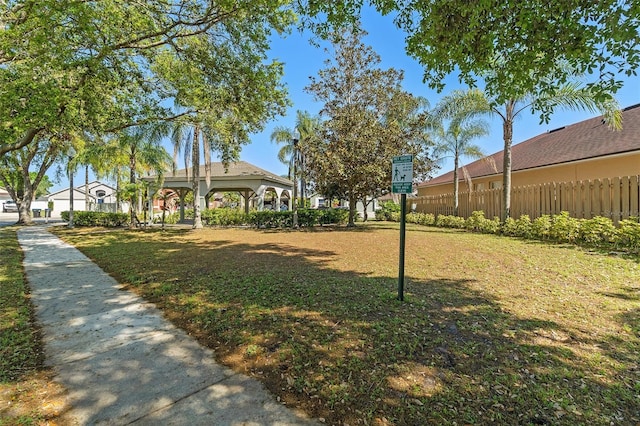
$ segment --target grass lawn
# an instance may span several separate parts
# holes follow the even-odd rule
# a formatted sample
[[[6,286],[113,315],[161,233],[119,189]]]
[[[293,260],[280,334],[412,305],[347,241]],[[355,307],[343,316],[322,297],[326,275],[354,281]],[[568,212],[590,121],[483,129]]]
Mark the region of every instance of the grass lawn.
[[[44,357],[42,351],[42,344],[38,328],[34,321],[32,309],[29,299],[29,290],[24,278],[22,267],[22,255],[16,237],[16,227],[0,227],[0,425],[14,425],[51,424],[65,408],[64,389],[52,381],[52,372],[43,367]]]
[[[407,235],[405,302],[395,301],[398,270],[398,224],[372,223],[354,229],[324,228],[302,231],[230,229],[132,231],[128,230],[58,229],[58,234],[75,245],[117,279],[162,308],[167,317],[215,350],[220,362],[260,379],[282,402],[305,409],[312,416],[325,419],[327,424],[374,425],[461,424],[637,425],[640,421],[640,259],[585,251],[579,248],[409,225]]]

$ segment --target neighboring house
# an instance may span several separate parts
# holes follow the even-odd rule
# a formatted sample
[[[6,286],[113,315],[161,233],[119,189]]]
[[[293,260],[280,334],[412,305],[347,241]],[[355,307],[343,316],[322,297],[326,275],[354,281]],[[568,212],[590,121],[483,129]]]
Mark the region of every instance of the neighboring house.
[[[75,187],[73,193],[74,211],[105,210],[112,211],[116,201],[116,190],[110,186],[98,181],[93,181],[87,185],[89,197],[89,206],[86,205],[85,188],[84,184]],[[68,211],[70,207],[70,189],[68,188],[48,195],[47,200],[53,203],[53,213],[58,215],[64,211]],[[110,208],[103,208],[108,206]]]
[[[12,199],[11,198],[8,192],[5,188],[1,187],[0,188],[0,212],[3,211],[3,206],[5,201],[9,201]]]
[[[577,185],[584,187],[589,181],[631,177],[640,175],[640,103],[623,109],[623,129],[619,131],[611,130],[601,116],[549,131],[512,146],[512,211],[514,193],[520,188],[526,188],[549,184],[571,183],[573,188]],[[497,193],[502,187],[503,150],[488,157],[466,165],[459,173],[461,205],[472,193],[493,190]],[[418,211],[430,211],[429,201],[453,193],[453,171],[452,171],[418,185]],[[577,217],[588,217],[609,212],[611,216],[627,217],[630,211],[624,211],[626,205],[638,204],[636,188],[636,198],[631,197],[620,202],[623,211],[615,211],[615,206],[603,208],[600,213],[589,207],[592,201],[598,205],[603,204],[606,200],[584,200],[584,194],[575,196],[567,202],[576,207],[579,201],[586,201],[588,211],[578,211]],[[533,206],[534,212],[522,208],[520,213],[529,214],[533,217],[546,212],[544,207]],[[558,193],[554,192],[543,201],[552,204],[561,201]],[[626,191],[626,188],[619,189],[612,184],[611,192]],[[569,199],[565,193],[564,200]],[[604,191],[601,196],[606,197]]]
[[[3,211],[4,203],[7,201],[12,200],[11,197],[6,189],[0,186],[0,211]],[[47,203],[45,199],[44,201],[40,198],[32,201],[31,206],[31,210],[38,209],[43,210],[47,208]]]
[[[0,212],[4,212],[4,203],[7,201],[12,201],[12,200],[8,192],[5,188],[1,187],[0,188]]]

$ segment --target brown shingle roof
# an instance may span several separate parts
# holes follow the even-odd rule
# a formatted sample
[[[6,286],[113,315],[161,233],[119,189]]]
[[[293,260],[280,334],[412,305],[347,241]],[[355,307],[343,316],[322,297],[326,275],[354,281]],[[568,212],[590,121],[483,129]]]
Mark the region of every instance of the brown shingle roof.
[[[547,132],[512,146],[512,171],[517,171],[622,153],[640,150],[640,103],[623,109],[623,129],[619,131],[611,130],[600,116]],[[478,160],[465,166],[470,177],[474,178],[502,173],[503,155],[503,150],[489,156],[489,161],[485,159]],[[451,182],[453,181],[453,171],[451,171],[419,185],[428,186]],[[462,172],[459,179],[463,180]],[[497,169],[493,167],[492,162]]]

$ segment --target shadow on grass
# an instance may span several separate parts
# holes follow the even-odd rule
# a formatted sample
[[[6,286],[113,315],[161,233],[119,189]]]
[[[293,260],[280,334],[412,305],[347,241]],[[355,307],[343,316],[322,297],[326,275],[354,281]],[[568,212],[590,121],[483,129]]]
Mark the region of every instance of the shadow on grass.
[[[378,276],[333,268],[333,261],[339,254],[336,250],[305,248],[285,243],[241,243],[228,239],[212,241],[171,238],[183,234],[134,234],[118,232],[86,243],[82,250],[120,281],[126,283],[165,310],[168,317],[215,351],[222,362],[260,378],[272,392],[288,403],[301,406],[313,416],[325,418],[329,423],[389,422],[397,425],[465,423],[476,424],[634,424],[638,420],[637,397],[628,387],[637,387],[638,338],[612,335],[587,337],[589,330],[566,329],[554,320],[519,316],[472,287],[472,280],[406,278],[406,303],[395,300],[396,276]],[[637,331],[638,309],[616,319]],[[338,231],[370,231],[363,228],[339,228]],[[597,357],[588,352],[597,347]]]

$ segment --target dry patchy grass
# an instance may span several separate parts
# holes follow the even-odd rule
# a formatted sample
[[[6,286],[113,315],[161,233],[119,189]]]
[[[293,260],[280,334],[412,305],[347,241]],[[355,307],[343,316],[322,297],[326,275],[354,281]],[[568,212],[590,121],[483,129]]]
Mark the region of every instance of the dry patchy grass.
[[[22,266],[22,255],[17,240],[15,227],[0,228],[0,425],[48,425],[63,424],[58,420],[61,413],[67,409],[64,389],[52,379],[52,372],[43,367],[44,356],[42,350],[42,344],[37,324],[34,319],[29,297],[29,290],[24,278]]]
[[[411,425],[420,424],[631,424],[640,423],[640,269],[638,259],[589,252],[569,246],[551,245],[485,235],[409,226],[407,237],[405,302],[396,301],[398,229],[394,224],[368,224],[354,230],[327,228],[292,232],[236,229],[95,232],[89,229],[59,230],[60,234],[119,280],[158,305],[174,322],[215,350],[220,362],[261,379],[282,402],[300,407],[329,424]]]

